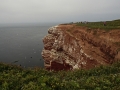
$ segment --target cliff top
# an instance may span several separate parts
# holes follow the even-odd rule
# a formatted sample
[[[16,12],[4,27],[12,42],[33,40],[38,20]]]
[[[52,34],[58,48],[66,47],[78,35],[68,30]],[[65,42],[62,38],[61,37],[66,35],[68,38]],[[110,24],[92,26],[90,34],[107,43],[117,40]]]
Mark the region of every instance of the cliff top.
[[[115,29],[119,29],[120,31],[120,19],[116,20],[110,21],[108,21],[93,22],[86,22],[88,21],[80,22],[72,23],[64,24],[61,25],[72,25],[73,24],[77,26],[84,27],[85,29],[85,27],[89,29],[100,29],[108,31],[111,30]]]

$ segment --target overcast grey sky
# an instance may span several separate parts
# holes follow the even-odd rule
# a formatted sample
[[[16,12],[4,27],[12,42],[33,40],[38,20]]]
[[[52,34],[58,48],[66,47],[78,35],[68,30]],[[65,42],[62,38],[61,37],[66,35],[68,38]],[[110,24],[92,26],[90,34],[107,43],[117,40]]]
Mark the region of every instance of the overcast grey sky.
[[[120,19],[120,0],[0,0],[0,23],[27,23],[50,22],[66,22],[87,21],[96,21],[109,20]]]

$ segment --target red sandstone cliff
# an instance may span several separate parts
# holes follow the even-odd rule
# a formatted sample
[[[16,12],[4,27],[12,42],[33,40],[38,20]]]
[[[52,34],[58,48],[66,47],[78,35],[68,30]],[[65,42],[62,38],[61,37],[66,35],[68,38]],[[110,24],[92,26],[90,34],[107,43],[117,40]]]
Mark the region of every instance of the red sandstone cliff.
[[[48,30],[48,35],[44,37],[43,41],[44,45],[44,48],[42,52],[42,56],[44,60],[44,64],[46,69],[51,70],[61,70],[80,69],[87,69],[95,67],[101,65],[107,65],[113,63],[115,60],[120,59],[119,45],[116,44],[120,42],[120,30],[112,30],[108,32],[106,32],[103,30],[92,30],[76,26],[77,25],[60,25],[52,27]]]

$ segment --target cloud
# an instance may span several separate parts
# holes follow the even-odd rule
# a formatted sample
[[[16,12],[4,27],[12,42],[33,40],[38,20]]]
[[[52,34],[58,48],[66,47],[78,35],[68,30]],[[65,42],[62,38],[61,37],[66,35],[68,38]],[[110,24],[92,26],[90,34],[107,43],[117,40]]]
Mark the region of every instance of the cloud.
[[[1,0],[0,5],[0,23],[10,23],[35,22],[64,22],[75,21],[86,20],[90,21],[103,20],[110,20],[120,18],[120,11],[119,13],[120,4],[119,6],[120,0]]]

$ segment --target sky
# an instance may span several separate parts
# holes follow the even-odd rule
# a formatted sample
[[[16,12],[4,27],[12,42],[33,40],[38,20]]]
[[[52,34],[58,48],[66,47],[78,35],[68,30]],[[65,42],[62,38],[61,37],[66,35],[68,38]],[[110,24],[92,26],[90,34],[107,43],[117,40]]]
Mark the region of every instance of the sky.
[[[0,24],[9,23],[43,23],[60,22],[71,22],[88,21],[102,21],[111,20],[120,19],[120,0],[0,0]]]

